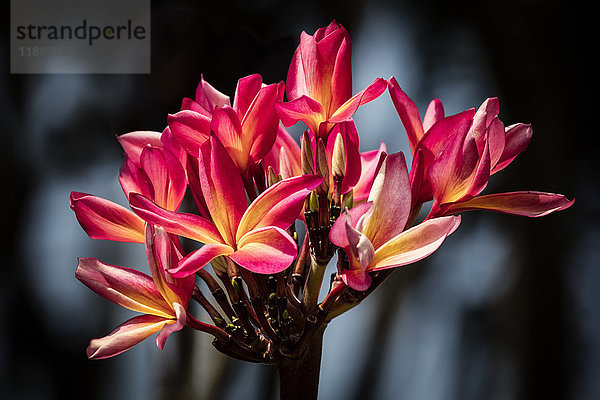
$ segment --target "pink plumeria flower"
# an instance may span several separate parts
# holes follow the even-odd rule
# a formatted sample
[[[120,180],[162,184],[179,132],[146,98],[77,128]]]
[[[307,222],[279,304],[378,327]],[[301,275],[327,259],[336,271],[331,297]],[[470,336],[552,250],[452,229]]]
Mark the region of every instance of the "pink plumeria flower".
[[[290,265],[297,253],[296,244],[285,231],[297,218],[302,208],[305,197],[322,182],[323,178],[312,176],[299,176],[281,181],[266,190],[247,206],[243,183],[238,170],[225,149],[215,137],[212,137],[199,148],[199,171],[201,187],[212,221],[193,214],[171,212],[160,207],[142,195],[136,194],[132,195],[131,203],[132,209],[149,223],[164,227],[168,232],[195,240],[204,244],[201,248],[191,253],[170,271],[175,277],[192,275],[217,256],[227,256],[243,267],[251,271],[261,273],[274,273],[282,271]]]
[[[205,82],[201,82],[198,96],[205,100],[201,102],[184,101],[184,106],[189,108],[168,117],[169,127],[183,148],[193,156],[197,157],[200,146],[214,133],[224,146],[237,167],[242,173],[246,173],[251,167],[259,162],[268,153],[275,142],[278,133],[279,119],[274,105],[283,98],[284,83],[264,85],[260,75],[256,74],[239,79],[232,107],[229,102],[229,98],[217,92]]]
[[[107,336],[92,340],[87,349],[87,356],[92,359],[102,359],[115,356],[127,350],[155,333],[159,332],[156,341],[157,346],[162,350],[169,335],[185,326],[187,318],[187,309],[195,283],[194,277],[174,278],[165,273],[171,265],[176,264],[182,257],[168,234],[162,228],[153,228],[149,224],[146,228],[146,251],[151,273],[151,277],[134,269],[106,264],[94,258],[80,258],[75,275],[79,280],[96,293],[126,308],[144,314],[132,318],[119,326]]]
[[[349,268],[341,274],[343,281],[351,288],[362,291],[367,290],[372,282],[369,273],[413,263],[433,253],[441,244],[459,225],[460,217],[451,216],[431,219],[404,231],[411,211],[411,192],[407,168],[403,154],[398,153],[386,157],[379,170],[367,202],[345,211],[333,225],[329,236],[331,242],[345,250],[349,260]]]
[[[453,214],[463,211],[478,209],[484,209],[511,214],[533,217],[537,217],[570,207],[574,202],[559,194],[531,191],[523,191],[479,196],[486,186],[491,175],[503,169],[513,161],[530,143],[532,135],[532,129],[530,125],[520,123],[505,127],[498,117],[499,107],[498,98],[488,98],[477,111],[473,109],[451,116],[445,117],[441,101],[435,100],[430,103],[422,124],[415,104],[400,88],[393,76],[389,81],[389,92],[407,133],[414,158],[410,176],[413,193],[413,203],[419,204],[433,199],[433,205],[428,218]]]
[[[379,77],[370,85],[352,97],[351,41],[348,33],[345,28],[333,21],[329,26],[320,28],[312,36],[302,32],[299,46],[295,52],[288,73],[286,84],[288,102],[276,105],[282,121],[285,126],[291,126],[300,121],[304,122],[315,136],[326,138],[334,124],[350,119],[359,107],[377,98],[386,89],[386,81]]]

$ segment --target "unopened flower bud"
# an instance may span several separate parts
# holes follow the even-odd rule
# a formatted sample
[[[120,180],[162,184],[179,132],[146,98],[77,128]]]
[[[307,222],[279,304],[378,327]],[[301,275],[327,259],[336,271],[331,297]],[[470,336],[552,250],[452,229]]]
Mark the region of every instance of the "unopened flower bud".
[[[308,131],[305,131],[302,136],[301,143],[301,159],[302,173],[305,175],[311,175],[315,173],[314,164],[314,155],[311,140]]]
[[[329,169],[326,150],[323,140],[320,137],[317,142],[317,155],[316,159],[317,163],[317,170],[320,176],[322,176],[324,179],[323,183],[320,186],[324,193],[329,193]]]
[[[226,274],[227,272],[227,262],[223,256],[218,256],[211,261],[211,264],[214,270],[223,273],[221,274]]]
[[[269,187],[283,179],[280,178],[282,177],[277,175],[271,165],[268,167],[267,178],[267,183]]]
[[[339,132],[336,136],[334,146],[332,157],[332,174],[337,178],[343,178],[345,173],[346,162],[345,157],[345,150],[344,143],[342,135]]]
[[[318,213],[320,208],[319,203],[319,199],[316,190],[312,190],[310,194],[309,199],[309,210],[315,213]]]
[[[344,209],[351,209],[353,206],[353,191],[351,188],[351,190],[342,196],[341,208]]]

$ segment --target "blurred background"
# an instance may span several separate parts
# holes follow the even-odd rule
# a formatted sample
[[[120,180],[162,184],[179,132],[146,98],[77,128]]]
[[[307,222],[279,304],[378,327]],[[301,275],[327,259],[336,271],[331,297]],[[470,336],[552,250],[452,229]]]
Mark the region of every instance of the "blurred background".
[[[230,360],[211,348],[209,336],[187,330],[172,335],[162,353],[151,339],[110,360],[88,361],[84,351],[91,338],[104,336],[132,314],[89,291],[74,278],[77,256],[94,256],[108,263],[147,268],[142,246],[89,240],[69,208],[69,191],[87,192],[126,204],[117,177],[123,154],[114,136],[136,130],[163,130],[168,113],[178,112],[183,97],[193,97],[201,75],[216,88],[232,96],[238,78],[259,72],[268,83],[284,80],[302,29],[311,33],[335,19],[349,31],[352,40],[355,93],[377,78],[394,76],[423,112],[432,97],[441,99],[448,115],[479,105],[488,97],[498,96],[503,123],[533,123],[533,143],[505,171],[493,177],[486,191],[536,190],[561,193],[577,201],[571,209],[536,220],[476,211],[464,214],[462,225],[435,254],[419,263],[399,270],[359,307],[335,320],[326,330],[320,388],[321,399],[599,399],[600,391],[600,295],[596,288],[600,280],[599,176],[596,131],[591,123],[597,104],[591,90],[598,71],[592,67],[594,48],[590,13],[582,3],[534,0],[430,2],[424,1],[311,1],[278,3],[268,0],[256,2],[193,2],[153,0],[151,14],[152,74],[10,75],[8,53],[9,23],[2,25],[0,90],[2,211],[2,278],[0,282],[0,398],[10,399],[277,399],[277,382],[274,368]],[[383,139],[392,153],[409,149],[402,126],[387,93],[355,114],[363,151],[375,149]]]

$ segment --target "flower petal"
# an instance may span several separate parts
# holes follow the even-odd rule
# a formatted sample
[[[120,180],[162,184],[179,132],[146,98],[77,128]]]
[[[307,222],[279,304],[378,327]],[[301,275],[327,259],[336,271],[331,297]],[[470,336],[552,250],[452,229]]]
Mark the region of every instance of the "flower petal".
[[[478,196],[468,201],[450,204],[447,208],[444,208],[443,214],[447,215],[472,210],[487,210],[516,215],[531,217],[539,217],[544,216],[556,211],[564,210],[574,204],[574,200],[568,200],[564,195],[550,193],[531,191],[522,191],[518,192],[514,192],[494,194]]]
[[[310,192],[323,182],[323,178],[315,175],[303,175],[286,179],[278,182],[259,195],[250,205],[242,217],[236,236],[236,240],[241,240],[241,237],[252,230],[268,226],[274,226],[279,228],[286,229],[295,221],[303,207],[304,200]]]
[[[363,231],[373,244],[376,249],[393,237],[399,234],[405,227],[411,209],[411,191],[407,167],[403,153],[399,152],[386,157],[374,181],[368,200],[373,202],[373,212]]]
[[[423,129],[426,133],[435,123],[443,118],[445,114],[444,109],[442,103],[439,99],[433,99],[429,104],[424,116],[423,121]]]
[[[140,159],[141,166],[152,184],[154,197],[154,201],[161,207],[174,211],[178,209],[182,201],[186,191],[187,185],[185,172],[178,159],[168,151],[148,146],[142,152]]]
[[[248,166],[248,161],[251,144],[251,139],[243,132],[240,120],[235,110],[229,107],[215,109],[211,123],[211,129],[224,147],[232,160],[240,171],[245,171]]]
[[[212,113],[215,108],[219,107],[230,106],[230,101],[229,97],[222,93],[217,90],[207,82],[204,79],[202,74],[201,76],[201,80],[198,85],[196,90],[195,97],[195,101],[199,104],[205,109]]]
[[[345,284],[353,289],[360,291],[365,291],[370,287],[372,280],[368,273],[367,273],[361,269],[345,269],[340,275]]]
[[[531,125],[519,123],[505,128],[505,144],[503,152],[500,158],[492,169],[492,174],[493,174],[501,170],[510,164],[515,158],[515,157],[526,149],[531,141],[533,131]]]
[[[387,81],[382,78],[378,78],[366,88],[349,99],[337,109],[327,122],[332,123],[337,123],[349,120],[359,107],[379,97],[385,90],[387,86]]]
[[[209,263],[216,257],[224,255],[229,255],[235,251],[231,246],[223,244],[204,244],[201,248],[190,253],[180,261],[178,265],[168,270],[171,275],[177,278],[181,278],[189,276],[193,277],[195,273],[201,269]]]
[[[281,102],[277,103],[276,108],[282,123],[284,126],[289,127],[300,121],[304,122],[307,126],[315,135],[319,135],[319,128],[321,123],[327,120],[326,112],[322,104],[315,100],[305,95],[300,97],[289,102]]]
[[[215,226],[209,221],[199,216],[194,214],[173,212],[160,207],[145,197],[136,193],[132,193],[130,203],[133,210],[141,217],[148,222],[162,227],[169,232],[174,234],[196,240],[203,243],[223,243],[223,240]]]
[[[394,77],[391,77],[388,82],[388,90],[393,103],[405,129],[408,137],[411,152],[414,153],[417,145],[423,136],[425,131],[419,115],[417,107],[410,97],[402,90]]]
[[[175,311],[176,319],[166,322],[157,336],[156,341],[157,347],[162,350],[163,349],[167,339],[172,333],[180,330],[184,327],[186,323],[187,317],[186,309],[179,303],[175,302],[172,306]]]
[[[354,206],[352,209],[346,209],[335,221],[330,230],[329,237],[332,243],[341,248],[347,248],[349,244],[346,230],[347,218],[349,218],[353,227],[355,227],[361,217],[370,211],[371,211],[373,205],[371,201]]]
[[[105,199],[84,193],[72,192],[70,198],[70,205],[75,214],[78,221],[86,233],[93,239],[101,239],[127,242],[144,243],[144,227],[145,223],[142,219],[126,208],[118,204]]]
[[[244,187],[240,173],[221,142],[213,135],[204,145],[200,147],[199,168],[198,173],[202,192],[209,212],[215,225],[226,243],[233,246],[240,221],[247,205]]]
[[[400,266],[412,263],[424,258],[438,249],[447,236],[451,234],[458,226],[460,222],[460,217],[442,217],[428,220],[402,233],[388,241],[375,251],[374,257],[371,263],[367,269],[368,272]]]
[[[385,143],[381,142],[379,149],[363,153],[360,153],[361,163],[361,175],[358,182],[356,184],[353,189],[353,198],[355,203],[363,201],[367,199],[372,187],[377,171],[380,166],[380,161],[383,154],[387,151]]]
[[[168,125],[171,132],[175,137],[179,143],[187,152],[193,156],[198,156],[198,148],[210,137],[211,121],[210,116],[204,115],[194,111],[188,110],[183,110],[173,114],[168,114]]]
[[[162,329],[169,320],[167,319],[151,315],[143,315],[132,318],[120,325],[108,335],[102,338],[91,340],[86,352],[89,359],[103,359],[115,356],[127,350]]]
[[[241,266],[253,272],[264,274],[271,274],[280,272],[286,269],[293,261],[297,254],[297,246],[293,239],[283,230],[277,227],[264,227],[247,232],[238,242],[238,250],[229,256],[233,260]]]
[[[165,302],[160,292],[156,287],[152,278],[134,269],[107,264],[93,258],[79,258],[78,266],[75,273],[76,278],[93,291],[103,297],[130,310],[159,316],[165,318],[172,318],[174,313],[169,304]]]
[[[140,156],[143,149],[148,145],[156,147],[162,147],[161,138],[162,133],[153,131],[136,131],[117,136],[117,139],[124,150],[127,157],[138,166],[140,166]]]

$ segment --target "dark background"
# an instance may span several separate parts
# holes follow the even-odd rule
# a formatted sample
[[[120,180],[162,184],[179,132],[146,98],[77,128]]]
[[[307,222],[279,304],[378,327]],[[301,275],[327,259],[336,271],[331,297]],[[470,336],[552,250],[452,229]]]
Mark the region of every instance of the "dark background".
[[[207,337],[188,331],[173,335],[161,353],[151,339],[112,360],[87,361],[84,350],[90,338],[103,336],[131,315],[86,289],[74,277],[77,256],[94,256],[112,264],[144,266],[143,248],[90,240],[79,227],[67,204],[70,190],[89,192],[124,204],[117,180],[122,152],[114,136],[134,130],[163,130],[167,114],[178,111],[182,97],[193,97],[200,75],[221,91],[232,96],[238,78],[259,72],[267,83],[283,81],[301,30],[311,33],[335,19],[346,27],[353,40],[355,93],[379,76],[386,78],[393,74],[423,112],[431,98],[440,97],[449,115],[480,104],[487,97],[498,96],[504,123],[531,122],[535,130],[531,146],[506,170],[491,179],[489,191],[538,190],[561,193],[577,200],[571,209],[536,220],[488,213],[467,213],[459,230],[431,257],[415,266],[399,270],[372,297],[328,327],[321,379],[321,399],[600,399],[600,319],[598,313],[600,272],[597,139],[595,86],[597,69],[592,65],[597,46],[593,14],[580,2],[551,2],[538,0],[458,2],[313,1],[280,4],[274,3],[152,1],[152,73],[148,75],[10,75],[9,70],[9,23],[2,25],[2,74],[0,80],[2,219],[0,312],[0,397],[11,399],[106,399],[267,398],[277,391],[272,368],[229,361],[211,348]],[[407,150],[401,125],[386,92],[381,98],[360,110],[356,117],[363,151],[374,149],[383,138],[391,151]]]

